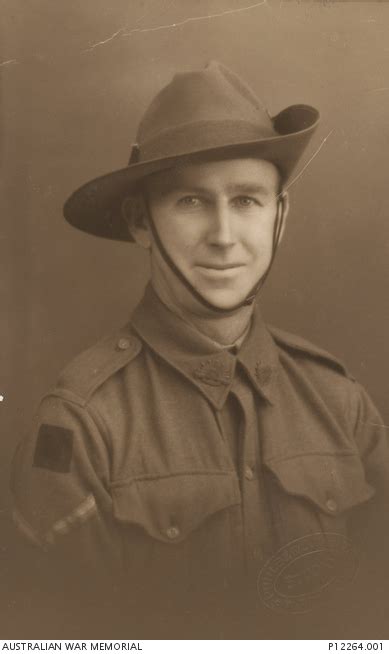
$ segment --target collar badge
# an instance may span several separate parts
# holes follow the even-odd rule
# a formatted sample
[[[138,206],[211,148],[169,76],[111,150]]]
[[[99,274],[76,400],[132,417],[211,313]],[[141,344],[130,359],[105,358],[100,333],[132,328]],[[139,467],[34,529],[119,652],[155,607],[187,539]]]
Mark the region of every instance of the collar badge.
[[[219,359],[209,359],[201,362],[198,368],[193,371],[193,376],[198,380],[212,386],[227,385],[231,382],[231,376],[229,368]]]
[[[255,376],[258,383],[262,386],[267,385],[270,381],[273,371],[271,367],[266,365],[263,365],[258,361],[255,366]]]

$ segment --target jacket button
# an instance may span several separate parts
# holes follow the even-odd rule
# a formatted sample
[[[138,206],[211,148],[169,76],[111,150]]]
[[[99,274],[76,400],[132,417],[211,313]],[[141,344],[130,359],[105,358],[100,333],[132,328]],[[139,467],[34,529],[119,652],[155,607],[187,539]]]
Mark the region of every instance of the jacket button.
[[[169,539],[173,540],[177,538],[180,534],[180,532],[179,528],[175,526],[171,526],[166,530],[166,534]]]
[[[117,344],[117,348],[120,350],[127,350],[130,346],[130,341],[126,338],[120,338]]]
[[[246,479],[250,481],[254,479],[254,472],[252,468],[250,466],[246,466],[244,471],[244,475]]]
[[[338,507],[338,506],[335,500],[333,499],[328,499],[326,502],[326,506],[328,510],[332,512],[336,512]]]

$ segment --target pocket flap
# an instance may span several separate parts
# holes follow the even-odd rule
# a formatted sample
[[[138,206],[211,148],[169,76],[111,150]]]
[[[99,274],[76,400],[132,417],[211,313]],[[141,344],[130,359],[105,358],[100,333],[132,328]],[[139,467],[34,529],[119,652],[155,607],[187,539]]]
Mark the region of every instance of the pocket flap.
[[[111,488],[115,517],[123,522],[139,525],[150,535],[159,540],[166,542],[181,542],[209,516],[217,512],[240,503],[240,493],[238,479],[233,472],[192,473],[178,474],[163,477],[145,477],[114,483]]]
[[[267,467],[273,472],[283,489],[290,494],[303,497],[317,505],[320,509],[329,514],[335,515],[367,501],[375,494],[375,489],[366,482],[364,469],[361,461],[357,454],[348,452],[339,454],[306,454],[282,460],[271,460],[266,463]]]

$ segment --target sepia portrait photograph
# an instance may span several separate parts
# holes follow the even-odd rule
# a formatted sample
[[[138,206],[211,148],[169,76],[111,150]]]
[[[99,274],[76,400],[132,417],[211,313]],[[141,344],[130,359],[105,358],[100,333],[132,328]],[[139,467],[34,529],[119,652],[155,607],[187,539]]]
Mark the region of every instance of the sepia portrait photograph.
[[[385,640],[389,638],[389,410],[388,397],[389,259],[388,186],[389,154],[389,3],[324,0],[89,0],[63,2],[2,0],[0,31],[1,254],[0,477],[0,638],[19,641],[94,640]]]

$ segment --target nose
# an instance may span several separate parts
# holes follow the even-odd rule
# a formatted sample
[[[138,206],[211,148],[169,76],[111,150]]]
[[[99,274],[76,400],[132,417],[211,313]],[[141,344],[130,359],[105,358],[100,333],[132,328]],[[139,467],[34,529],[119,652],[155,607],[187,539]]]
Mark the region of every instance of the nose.
[[[210,224],[208,234],[208,244],[224,248],[231,247],[235,242],[235,237],[232,213],[227,203],[221,202],[214,206],[210,219]]]

